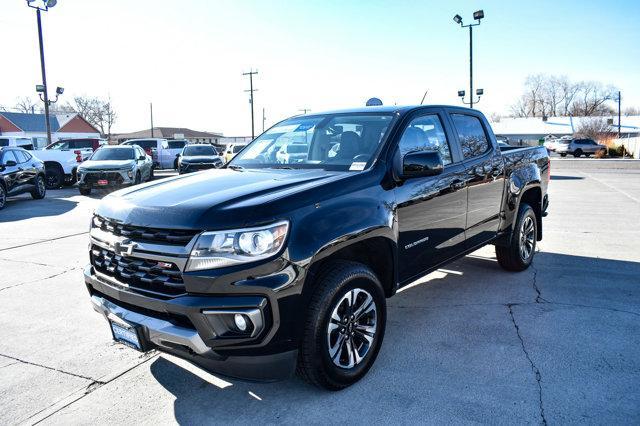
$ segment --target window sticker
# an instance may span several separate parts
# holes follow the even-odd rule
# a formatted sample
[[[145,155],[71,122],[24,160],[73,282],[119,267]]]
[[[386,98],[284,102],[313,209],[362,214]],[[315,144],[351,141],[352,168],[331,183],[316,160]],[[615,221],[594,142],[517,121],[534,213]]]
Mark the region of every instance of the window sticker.
[[[364,170],[365,166],[366,166],[366,162],[353,162],[350,167],[349,170],[352,171],[360,171]]]

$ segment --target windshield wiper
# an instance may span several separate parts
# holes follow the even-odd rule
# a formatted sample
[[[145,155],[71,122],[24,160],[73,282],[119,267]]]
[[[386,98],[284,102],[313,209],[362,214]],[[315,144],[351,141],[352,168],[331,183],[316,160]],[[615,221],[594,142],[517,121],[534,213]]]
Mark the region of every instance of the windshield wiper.
[[[237,165],[228,165],[227,168],[234,170],[240,170],[245,169],[241,166]]]
[[[275,166],[269,168],[276,169],[294,169],[294,168],[290,166],[283,165],[281,166]]]

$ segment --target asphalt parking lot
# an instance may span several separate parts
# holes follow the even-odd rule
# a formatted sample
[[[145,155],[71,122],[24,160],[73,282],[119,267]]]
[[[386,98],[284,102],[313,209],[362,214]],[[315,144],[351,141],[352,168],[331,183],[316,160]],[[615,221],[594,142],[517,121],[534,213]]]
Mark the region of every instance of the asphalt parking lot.
[[[106,321],[92,310],[82,277],[82,268],[88,261],[87,249],[89,218],[100,197],[81,197],[75,187],[49,192],[45,200],[33,201],[28,195],[11,199],[0,215],[0,424],[188,423],[400,423],[640,423],[640,167],[594,160],[576,161],[553,161],[549,213],[533,267],[522,273],[506,273],[497,266],[492,247],[485,248],[427,276],[389,300],[387,334],[376,364],[364,380],[342,392],[330,393],[316,389],[296,378],[276,383],[251,383],[209,374],[182,361],[155,353],[141,354],[113,342]]]

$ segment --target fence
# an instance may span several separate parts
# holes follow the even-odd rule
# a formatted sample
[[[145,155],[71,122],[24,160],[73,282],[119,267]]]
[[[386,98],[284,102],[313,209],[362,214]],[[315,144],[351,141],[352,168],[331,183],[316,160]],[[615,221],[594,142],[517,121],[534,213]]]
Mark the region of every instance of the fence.
[[[627,151],[629,153],[636,159],[640,159],[640,137],[634,137],[632,138],[626,138],[614,139],[611,141],[613,145],[623,145]]]

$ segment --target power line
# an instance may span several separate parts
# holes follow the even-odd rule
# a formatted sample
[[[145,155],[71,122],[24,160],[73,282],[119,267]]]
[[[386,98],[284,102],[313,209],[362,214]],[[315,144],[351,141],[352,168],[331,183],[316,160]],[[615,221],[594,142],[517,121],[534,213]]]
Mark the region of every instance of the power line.
[[[250,83],[250,89],[244,92],[250,92],[250,99],[249,101],[251,105],[251,128],[252,134],[251,132],[252,141],[255,137],[254,114],[254,91],[257,91],[257,89],[254,89],[252,79],[253,75],[257,75],[258,71],[249,70],[251,71],[244,73],[243,72],[243,76],[248,75]]]

